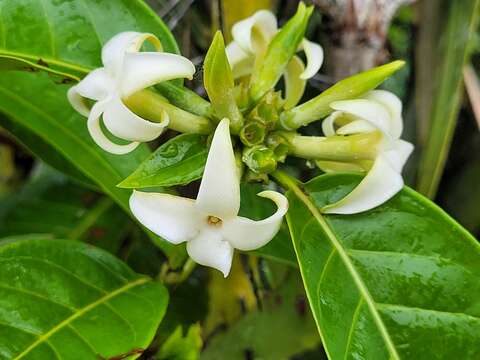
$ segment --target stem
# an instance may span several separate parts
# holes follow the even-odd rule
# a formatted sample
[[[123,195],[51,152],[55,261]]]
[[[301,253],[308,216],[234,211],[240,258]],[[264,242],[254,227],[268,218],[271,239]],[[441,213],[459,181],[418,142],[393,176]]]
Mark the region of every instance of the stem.
[[[205,117],[209,118],[213,115],[213,110],[211,104],[193,91],[185,87],[180,87],[175,85],[168,81],[157,84],[155,88],[164,96],[174,105],[194,114]]]
[[[181,109],[171,104],[161,95],[150,90],[142,90],[125,99],[124,102],[134,113],[141,117],[154,122],[161,122],[163,119],[162,112],[165,111],[168,115],[170,119],[168,128],[184,133],[210,134],[213,130],[213,126],[209,119],[191,113]]]
[[[279,132],[288,142],[289,146],[289,154],[306,159],[347,162],[361,160],[374,160],[378,152],[378,148],[382,139],[380,132],[376,131],[375,132],[345,136],[320,137],[310,136],[303,136],[295,133]]]

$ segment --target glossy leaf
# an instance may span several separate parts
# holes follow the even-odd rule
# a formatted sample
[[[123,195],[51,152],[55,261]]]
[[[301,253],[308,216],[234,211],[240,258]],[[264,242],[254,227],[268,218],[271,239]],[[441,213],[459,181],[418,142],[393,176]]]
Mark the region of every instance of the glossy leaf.
[[[126,235],[126,231],[134,223],[129,221],[127,215],[109,198],[75,184],[62,174],[43,165],[35,169],[33,176],[20,190],[2,198],[2,206],[0,210],[0,237],[28,234],[43,234],[47,237],[66,238],[74,240],[83,240],[114,253],[119,249]]]
[[[37,239],[31,240],[8,241],[0,247],[0,334],[0,355],[2,359],[83,359],[116,358],[125,354],[131,354],[136,357],[148,347],[165,312],[168,300],[168,293],[162,285],[136,273],[111,255],[90,245],[71,241]]]
[[[477,359],[480,355],[480,287],[478,276],[480,269],[480,248],[478,242],[465,230],[435,205],[410,189],[406,188],[385,204],[370,211],[354,215],[322,215],[319,209],[342,198],[356,186],[361,178],[355,175],[322,175],[301,186],[283,175],[279,179],[291,189],[288,193],[290,208],[287,218],[307,294],[326,350],[330,359],[358,358],[365,359],[451,359],[461,355],[462,359]]]
[[[117,186],[124,188],[142,188],[160,186],[164,187],[178,185],[185,185],[193,181],[198,179],[202,176],[208,153],[208,149],[206,143],[206,137],[196,134],[184,134],[171,139],[162,145],[148,158],[128,177]]]
[[[132,31],[151,32],[159,38],[165,51],[178,53],[178,48],[174,39],[167,27],[143,1],[139,0],[98,1],[90,0],[75,1],[63,0],[53,1],[31,0],[3,0],[0,7],[0,64],[10,63],[11,68],[13,59],[17,59],[21,63],[16,67],[29,71],[33,68],[63,73],[66,79],[78,79],[82,77],[92,69],[101,66],[100,58],[101,46],[110,38],[117,33],[123,31]],[[108,14],[108,21],[106,21],[104,14]]]
[[[434,4],[428,1],[422,4],[422,12],[426,18],[422,23],[419,41],[418,71],[419,75],[417,87],[420,138],[424,146],[420,161],[417,190],[431,198],[434,198],[441,179],[449,151],[455,128],[463,94],[463,68],[467,58],[470,39],[475,31],[477,22],[480,17],[480,0],[448,1],[444,0]]]
[[[375,88],[391,75],[404,66],[404,61],[397,61],[392,62],[360,73],[339,81],[334,85],[312,99],[291,109],[284,112],[281,117],[281,123],[284,128],[288,130],[296,129],[327,116],[334,110],[330,108],[330,104],[335,101],[351,99],[358,97]]]
[[[0,126],[13,133],[18,126],[34,135],[30,137],[21,137],[24,144],[35,149],[38,144],[34,142],[38,138],[42,138],[45,143],[92,180],[122,208],[129,213],[128,201],[131,191],[116,187],[117,184],[137,168],[137,167],[150,153],[146,145],[139,146],[134,152],[126,155],[118,156],[107,153],[97,146],[89,136],[86,125],[86,119],[74,111],[69,105],[66,98],[67,85],[54,84],[46,73],[31,74],[18,72],[4,72],[0,78],[0,112],[8,117],[0,117]],[[157,237],[152,237],[156,243],[170,258],[176,264],[183,259],[184,253],[181,248],[173,246]],[[43,160],[48,162],[51,158],[47,157]],[[42,159],[43,153],[38,154]]]

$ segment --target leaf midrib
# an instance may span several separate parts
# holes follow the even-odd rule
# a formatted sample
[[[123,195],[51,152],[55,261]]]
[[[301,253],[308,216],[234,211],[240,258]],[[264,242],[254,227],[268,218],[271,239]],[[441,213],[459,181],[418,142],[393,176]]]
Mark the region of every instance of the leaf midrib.
[[[18,360],[22,358],[35,348],[35,347],[44,342],[57,332],[66,326],[70,325],[73,321],[96,307],[105,303],[112,298],[122,293],[127,291],[131,288],[145,283],[150,280],[147,278],[140,278],[132,282],[128,283],[121,287],[82,308],[77,312],[73,314],[48,331],[42,335],[23,351],[12,360]]]
[[[393,342],[381,317],[377,310],[376,304],[369,292],[360,275],[356,270],[346,251],[327,222],[320,213],[317,208],[306,194],[300,189],[296,183],[289,178],[287,180],[283,178],[283,183],[288,183],[288,187],[304,204],[312,214],[329,239],[332,245],[336,250],[355,283],[357,288],[368,307],[375,323],[378,329],[379,330],[392,359],[400,360],[400,356],[398,354]],[[292,228],[290,221],[289,222],[289,227]],[[297,254],[297,252],[294,241],[294,247]],[[302,278],[304,278],[303,271],[302,273]]]

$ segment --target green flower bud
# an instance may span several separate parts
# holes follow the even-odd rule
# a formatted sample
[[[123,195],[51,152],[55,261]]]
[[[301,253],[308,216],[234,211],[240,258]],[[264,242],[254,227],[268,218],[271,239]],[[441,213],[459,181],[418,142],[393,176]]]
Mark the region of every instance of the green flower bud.
[[[254,120],[248,122],[241,130],[239,135],[241,140],[243,144],[249,147],[263,143],[266,133],[266,128],[265,124],[260,121]]]
[[[267,174],[274,171],[276,168],[277,164],[274,153],[272,150],[262,145],[252,147],[244,149],[242,158],[243,162],[247,165],[249,169],[256,173],[263,174]]]

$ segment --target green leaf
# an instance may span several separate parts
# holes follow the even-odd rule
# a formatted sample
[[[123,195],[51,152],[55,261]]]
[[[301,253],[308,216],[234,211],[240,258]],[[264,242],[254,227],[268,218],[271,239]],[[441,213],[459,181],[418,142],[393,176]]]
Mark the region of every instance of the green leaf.
[[[239,215],[255,220],[261,220],[266,218],[274,213],[276,209],[275,204],[270,200],[256,196],[267,188],[259,184],[247,183],[241,183],[241,206]],[[287,264],[291,266],[297,266],[297,262],[286,223],[284,222],[276,236],[266,245],[255,251],[255,253],[263,257]]]
[[[34,175],[19,191],[2,198],[2,206],[0,210],[0,237],[24,234],[44,234],[48,237],[66,238],[74,240],[83,240],[114,253],[119,249],[126,235],[126,231],[132,224],[125,213],[119,209],[111,199],[79,186],[68,179],[63,175],[43,165],[34,170]]]
[[[334,110],[330,108],[330,104],[335,101],[345,100],[358,97],[375,88],[391,75],[404,66],[404,61],[397,60],[387,64],[365,71],[342,80],[312,99],[308,101],[282,113],[280,121],[283,127],[288,130],[296,129],[327,116]]]
[[[433,4],[428,2],[422,3],[422,13],[427,17],[422,21],[419,51],[417,94],[419,107],[420,137],[424,146],[420,161],[417,190],[431,198],[435,196],[444,170],[457,120],[463,94],[463,69],[468,55],[469,43],[475,30],[480,12],[480,0],[451,1],[445,0]]]
[[[100,56],[101,52],[101,46],[115,34],[122,31],[130,31],[151,32],[159,38],[165,51],[176,53],[180,52],[173,37],[165,25],[147,5],[141,0],[98,1],[92,0],[73,1],[65,0],[51,1],[33,0],[4,0],[1,5],[0,18],[0,63],[5,67],[14,67],[12,60],[17,59],[21,63],[15,68],[23,68],[28,71],[36,69],[66,74],[64,78],[78,80],[92,69],[101,66]],[[104,17],[108,14],[108,22]]]
[[[165,187],[177,185],[185,185],[193,181],[201,178],[208,154],[208,149],[206,143],[206,137],[196,134],[184,134],[171,139],[163,144],[140,165],[134,172],[118,185],[120,188],[142,188],[160,186]]]
[[[243,121],[241,114],[236,103],[234,91],[234,82],[232,72],[226,55],[224,42],[222,34],[218,31],[215,36],[206,55],[204,63],[204,86],[214,109],[215,116],[219,119],[226,117],[230,119],[230,124],[233,133],[238,133],[242,125]]]
[[[480,268],[480,247],[475,239],[437,206],[407,187],[385,204],[367,212],[353,215],[322,215],[319,209],[342,198],[358,184],[362,177],[345,174],[320,176],[303,185],[281,173],[277,178],[290,189],[287,194],[291,206],[287,218],[308,298],[326,350],[330,359],[358,358],[365,359],[452,359],[461,354],[462,359],[478,359],[480,355],[480,286],[478,279]]]
[[[190,326],[184,337],[183,334],[182,327],[180,324],[164,343],[161,348],[157,357],[160,360],[198,360],[200,352],[203,342],[201,336],[201,328],[199,324],[195,324]]]
[[[0,340],[0,357],[7,359],[80,359],[84,360],[119,357],[124,354],[131,354],[137,357],[149,345],[166,310],[169,295],[162,285],[135,273],[123,263],[109,254],[86,244],[63,240],[34,239],[4,243],[0,248]]]
[[[29,137],[22,137],[22,141],[29,147],[36,147],[35,139],[40,138],[67,161],[71,163],[94,182],[122,208],[129,213],[128,201],[132,191],[115,187],[118,183],[135,170],[138,166],[150,153],[146,145],[139,146],[135,151],[126,155],[118,156],[110,154],[104,151],[93,142],[87,130],[85,118],[78,114],[69,106],[66,96],[67,86],[53,83],[46,73],[31,74],[18,72],[4,72],[0,78],[0,112],[8,117],[0,117],[0,125],[8,131],[16,130],[10,124],[17,124],[35,136]],[[152,237],[156,244],[167,254],[172,262],[176,264],[182,261],[185,253],[180,247],[176,247],[157,237]],[[44,154],[38,154],[41,158]],[[48,156],[45,161],[49,161]]]
[[[255,66],[255,70],[252,76],[251,81],[250,96],[254,102],[259,101],[268,91],[274,87],[284,72],[289,62],[295,54],[304,36],[308,23],[310,17],[314,9],[313,6],[306,7],[304,3],[300,2],[296,13],[281,29],[274,37],[270,43],[260,64]]]

